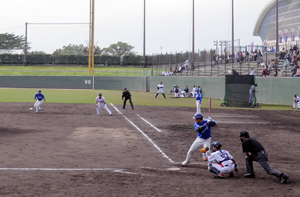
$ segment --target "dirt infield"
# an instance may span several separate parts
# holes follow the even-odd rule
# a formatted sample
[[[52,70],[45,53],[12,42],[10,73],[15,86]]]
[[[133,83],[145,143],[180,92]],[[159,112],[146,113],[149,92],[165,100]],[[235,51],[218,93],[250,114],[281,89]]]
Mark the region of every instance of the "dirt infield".
[[[195,154],[190,165],[182,169],[180,164],[185,158],[187,152],[197,135],[193,128],[195,108],[177,107],[154,107],[136,106],[134,111],[129,108],[122,110],[120,105],[115,107],[124,114],[119,114],[112,106],[108,106],[115,116],[110,116],[103,109],[100,116],[95,115],[96,111],[93,104],[58,104],[44,103],[40,115],[28,109],[33,105],[26,103],[0,103],[0,135],[1,139],[0,148],[1,152],[0,169],[0,194],[10,196],[300,196],[299,160],[298,156],[300,152],[299,133],[300,122],[299,117],[300,111],[266,111],[257,109],[253,110],[212,109],[212,118],[218,122],[219,126],[212,129],[213,140],[221,141],[224,149],[228,150],[236,159],[240,172],[234,178],[214,179],[212,174],[207,170],[207,165],[201,161],[200,153]],[[287,185],[281,185],[276,178],[266,174],[259,165],[255,162],[256,179],[249,179],[242,178],[245,171],[244,157],[238,135],[241,130],[246,130],[262,144],[268,153],[271,167],[289,174],[290,178]],[[203,113],[206,118],[208,109],[203,109]]]

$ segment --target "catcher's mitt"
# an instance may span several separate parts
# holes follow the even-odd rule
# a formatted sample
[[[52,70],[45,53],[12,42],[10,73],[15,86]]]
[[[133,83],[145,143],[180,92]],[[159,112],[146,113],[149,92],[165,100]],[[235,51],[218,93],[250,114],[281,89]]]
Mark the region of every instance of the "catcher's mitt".
[[[210,149],[207,147],[200,149],[201,154],[202,153],[205,153]]]

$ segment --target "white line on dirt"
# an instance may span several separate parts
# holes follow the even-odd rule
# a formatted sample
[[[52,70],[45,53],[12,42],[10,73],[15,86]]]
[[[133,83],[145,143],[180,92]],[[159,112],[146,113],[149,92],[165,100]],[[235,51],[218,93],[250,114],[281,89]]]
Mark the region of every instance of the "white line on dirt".
[[[145,119],[138,114],[137,115],[138,117],[147,123],[152,127],[159,132],[163,132],[162,131],[153,125]]]
[[[124,115],[122,116],[133,126],[143,135],[147,138],[150,143],[152,143],[153,146],[166,158],[172,163],[174,163],[174,161],[169,157],[154,143],[151,138],[150,138],[138,127],[130,120]],[[111,104],[119,113],[119,110],[111,103]]]
[[[24,171],[114,171],[117,169],[109,168],[0,168],[0,170],[6,171],[4,170]],[[119,168],[118,170],[120,170]]]
[[[118,113],[122,114],[111,102],[110,104],[113,108],[114,106],[114,108]]]

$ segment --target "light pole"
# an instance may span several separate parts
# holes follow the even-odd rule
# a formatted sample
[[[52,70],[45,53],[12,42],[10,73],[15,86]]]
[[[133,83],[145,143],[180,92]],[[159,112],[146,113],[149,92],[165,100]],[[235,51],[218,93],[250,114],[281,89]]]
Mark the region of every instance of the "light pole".
[[[144,17],[143,32],[143,67],[145,67],[145,26],[146,18],[145,20],[146,13],[145,15],[146,9],[146,0],[144,0]]]
[[[193,21],[192,28],[192,64],[194,64],[194,31],[195,33],[194,26],[194,21],[195,23],[194,18],[194,0],[193,1],[193,10],[192,15],[193,13],[192,20]]]
[[[278,26],[278,0],[276,0],[276,49],[275,56],[277,57],[276,53],[277,54],[279,50],[278,41],[278,31],[279,33]]]
[[[232,66],[234,62],[234,0],[232,0]]]

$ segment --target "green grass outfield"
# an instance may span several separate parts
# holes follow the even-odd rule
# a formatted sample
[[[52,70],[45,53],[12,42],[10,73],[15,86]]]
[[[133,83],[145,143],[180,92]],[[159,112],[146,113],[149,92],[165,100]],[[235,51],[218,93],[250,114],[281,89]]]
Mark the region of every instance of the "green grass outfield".
[[[121,96],[122,90],[79,90],[47,89],[42,89],[42,92],[45,96],[46,102],[53,103],[95,103],[95,99],[100,91],[106,99],[108,103],[118,104],[122,104]],[[195,98],[179,98],[177,99],[173,98],[173,95],[166,95],[168,99],[164,99],[162,95],[158,95],[157,99],[154,99],[155,93],[144,92],[130,91],[132,95],[132,100],[134,105],[157,106],[191,107],[195,107]],[[35,101],[33,97],[37,91],[37,89],[18,88],[0,88],[0,102],[24,102],[26,103]],[[233,109],[258,110],[262,109],[273,110],[291,110],[291,106],[277,105],[265,105],[261,104],[262,108],[254,108],[256,109],[247,108],[220,107],[221,100],[212,99],[212,109],[216,108],[225,109]],[[208,108],[208,98],[204,98],[202,102],[201,108]]]
[[[88,70],[88,66],[84,67],[79,67],[59,66],[0,66],[0,76],[56,76],[89,76]],[[94,72],[94,76],[141,76],[145,75],[146,76],[150,76],[152,68],[130,67],[95,67]]]

